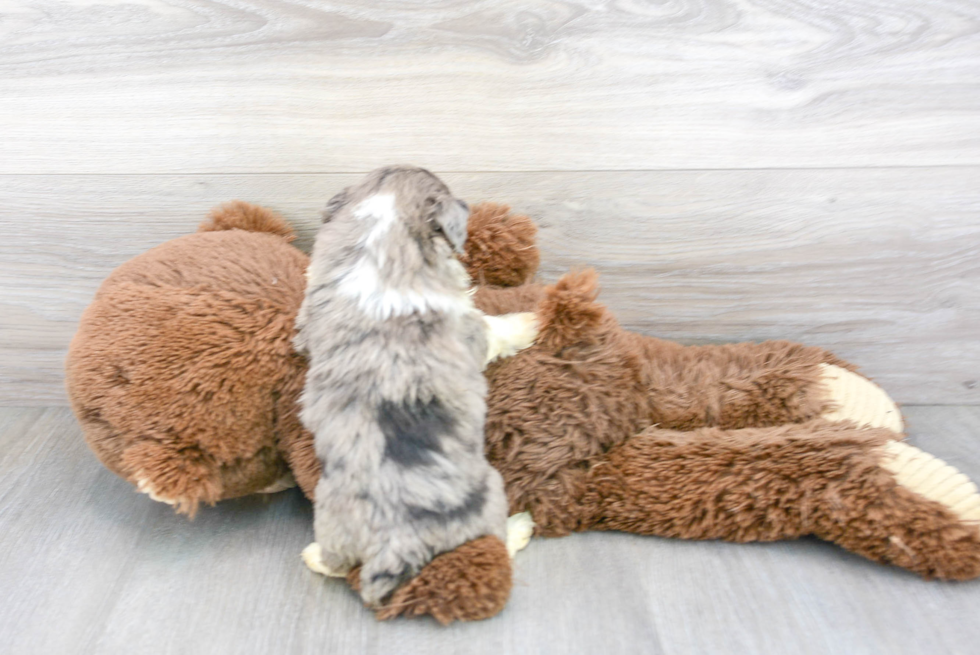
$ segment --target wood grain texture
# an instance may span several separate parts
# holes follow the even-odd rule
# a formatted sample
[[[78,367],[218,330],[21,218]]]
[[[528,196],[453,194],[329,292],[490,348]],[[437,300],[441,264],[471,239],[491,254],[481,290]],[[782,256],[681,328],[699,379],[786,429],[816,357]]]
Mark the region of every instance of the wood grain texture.
[[[414,161],[442,171],[617,170],[980,164],[980,5],[973,0],[889,1],[670,0],[663,2],[583,0],[441,0],[432,3],[331,1],[221,0],[7,0],[0,7],[0,173],[129,173],[359,172],[393,161]]]
[[[978,167],[873,170],[644,172],[632,173],[449,174],[444,177],[462,198],[503,200],[530,214],[541,226],[542,278],[551,280],[573,267],[594,266],[601,272],[602,298],[628,328],[687,343],[787,339],[823,346],[860,365],[902,403],[980,404],[980,192]],[[359,177],[352,175],[246,175],[234,176],[0,176],[0,204],[9,217],[0,240],[0,405],[63,404],[62,360],[80,314],[105,276],[118,264],[162,242],[193,231],[211,206],[237,197],[280,209],[301,233],[300,245],[308,249],[321,207],[332,194]]]
[[[433,655],[610,653],[684,655],[693,653],[773,655],[843,653],[868,655],[973,654],[980,636],[975,610],[980,600],[980,581],[961,583],[925,582],[902,570],[877,565],[815,539],[757,545],[691,542],[606,533],[534,541],[516,559],[516,583],[508,607],[494,620],[442,628],[429,619],[377,623],[341,582],[312,575],[300,561],[299,552],[312,537],[312,513],[308,503],[296,492],[226,502],[203,510],[193,523],[141,495],[103,468],[86,449],[78,427],[68,409],[0,409],[0,652],[85,655],[330,653]],[[912,441],[980,480],[980,407],[908,407]]]

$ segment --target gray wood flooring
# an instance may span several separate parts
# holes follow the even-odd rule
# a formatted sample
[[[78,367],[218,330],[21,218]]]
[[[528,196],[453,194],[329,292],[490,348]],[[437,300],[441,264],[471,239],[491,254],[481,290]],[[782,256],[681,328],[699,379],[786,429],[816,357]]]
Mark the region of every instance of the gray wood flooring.
[[[400,620],[378,624],[342,583],[313,576],[300,561],[299,552],[312,537],[312,510],[297,492],[231,501],[206,509],[192,523],[141,495],[103,468],[87,450],[68,409],[0,409],[0,652],[12,654],[250,654],[353,653],[362,654],[520,653],[533,654],[605,653],[794,655],[816,653],[859,655],[975,654],[980,640],[980,580],[966,583],[925,582],[906,572],[877,565],[818,540],[742,545],[592,533],[551,540],[535,539],[516,561],[516,586],[505,612],[491,620],[442,628],[432,620]],[[906,407],[912,441],[980,480],[980,407]]]

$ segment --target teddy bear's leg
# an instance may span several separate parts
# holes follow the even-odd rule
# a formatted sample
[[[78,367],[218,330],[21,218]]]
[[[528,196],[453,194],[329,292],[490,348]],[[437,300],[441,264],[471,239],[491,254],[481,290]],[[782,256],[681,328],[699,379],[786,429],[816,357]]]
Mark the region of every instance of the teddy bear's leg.
[[[722,539],[741,542],[780,540],[813,534],[876,561],[898,565],[930,578],[965,579],[980,576],[980,495],[973,484],[953,468],[909,445],[893,440],[894,434],[885,428],[858,428],[848,422],[835,424],[819,419],[807,423],[726,431],[712,427],[686,432],[651,428],[615,448],[591,466],[582,504],[593,509],[592,528],[693,539]]]
[[[675,343],[634,335],[643,345],[653,422],[667,428],[690,429],[709,426],[732,428],[771,426],[823,417],[833,421],[850,421],[861,426],[886,428],[898,434],[903,430],[900,412],[894,402],[874,383],[851,370],[851,366],[822,349],[785,341],[685,347]]]
[[[466,543],[449,552],[437,556],[413,578],[394,591],[375,615],[380,621],[402,615],[408,617],[430,615],[445,625],[457,620],[462,621],[482,620],[498,614],[506,604],[512,585],[512,568],[506,545],[495,536],[485,536]],[[347,581],[356,592],[360,590],[360,566],[348,572]]]
[[[968,579],[980,576],[980,495],[975,484],[950,465],[908,444],[889,441],[874,450],[880,470],[865,483],[866,494],[855,494],[843,500],[851,517],[844,517],[829,508],[814,534],[876,561],[895,564],[914,571],[927,578]]]

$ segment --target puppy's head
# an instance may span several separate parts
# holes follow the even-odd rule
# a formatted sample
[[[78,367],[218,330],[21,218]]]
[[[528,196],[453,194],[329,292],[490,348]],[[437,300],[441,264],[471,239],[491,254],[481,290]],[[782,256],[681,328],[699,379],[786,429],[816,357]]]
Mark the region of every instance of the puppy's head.
[[[384,241],[396,245],[406,237],[417,244],[425,257],[451,256],[452,252],[462,253],[466,239],[469,208],[465,202],[453,196],[447,186],[432,173],[422,168],[410,166],[391,166],[375,170],[358,184],[343,190],[330,200],[323,214],[324,223],[345,215],[364,224],[366,229],[365,245],[372,247]]]

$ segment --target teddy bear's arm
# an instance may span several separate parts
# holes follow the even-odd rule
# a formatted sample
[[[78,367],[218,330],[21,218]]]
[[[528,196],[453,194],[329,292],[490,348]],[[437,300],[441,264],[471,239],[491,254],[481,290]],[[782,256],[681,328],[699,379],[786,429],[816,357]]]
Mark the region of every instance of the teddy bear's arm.
[[[483,319],[486,329],[487,352],[485,362],[489,364],[499,358],[512,356],[519,351],[529,347],[533,344],[537,334],[536,318],[533,312],[522,312],[497,316],[483,315]]]

